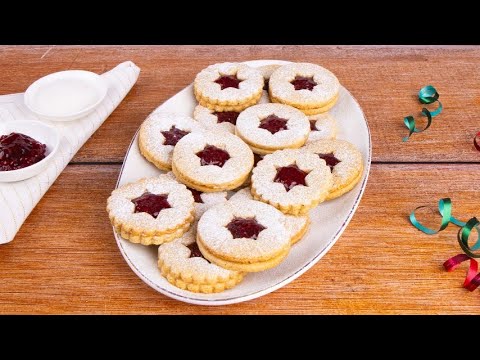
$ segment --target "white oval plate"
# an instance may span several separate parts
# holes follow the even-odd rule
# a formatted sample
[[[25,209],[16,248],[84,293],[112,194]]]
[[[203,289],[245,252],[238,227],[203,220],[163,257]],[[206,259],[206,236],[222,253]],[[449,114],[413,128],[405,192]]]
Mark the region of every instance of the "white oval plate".
[[[352,191],[337,199],[323,203],[310,213],[312,222],[309,231],[301,241],[292,247],[290,254],[279,266],[263,272],[247,274],[242,282],[234,288],[217,294],[197,294],[175,287],[162,277],[157,267],[157,246],[145,246],[128,242],[114,232],[119,249],[132,270],[146,283],[159,292],[172,298],[189,303],[203,305],[226,305],[250,300],[267,294],[289,283],[301,275],[316,263],[333,245],[345,229],[357,208],[365,188],[370,168],[372,147],[369,128],[365,117],[359,105],[352,95],[341,86],[338,103],[329,111],[337,119],[338,127],[337,138],[347,140],[356,145],[363,155],[365,171],[361,180]],[[119,176],[117,187],[144,177],[156,176],[161,172],[141,156],[138,147],[138,132],[132,141]],[[190,85],[165,102],[160,108],[165,111],[171,111],[192,116],[196,101],[193,94],[192,85]],[[248,65],[256,67],[271,64],[284,64],[288,62],[273,60],[246,61]]]
[[[29,86],[25,93],[24,98],[25,105],[35,114],[44,119],[55,121],[71,121],[77,119],[86,115],[93,111],[103,100],[107,94],[108,88],[103,78],[99,75],[90,71],[78,70],[68,70],[54,73],[45,76],[37,80]],[[69,103],[78,108],[74,110],[70,110],[66,107]],[[57,87],[63,83],[64,88],[61,90]],[[85,98],[81,99],[78,94],[82,94]],[[77,104],[71,102],[77,102]]]

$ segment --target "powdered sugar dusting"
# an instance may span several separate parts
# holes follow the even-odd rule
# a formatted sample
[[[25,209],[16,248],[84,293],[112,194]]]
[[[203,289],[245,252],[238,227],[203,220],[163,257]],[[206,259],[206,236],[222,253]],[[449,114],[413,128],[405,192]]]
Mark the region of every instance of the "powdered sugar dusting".
[[[253,166],[253,154],[249,147],[239,138],[228,133],[224,133],[203,132],[201,133],[191,133],[180,140],[175,148],[173,155],[173,161],[177,170],[189,178],[194,180],[197,184],[216,185],[220,185],[233,182],[249,173]],[[227,152],[230,157],[222,167],[212,165],[202,166],[199,158],[196,154],[204,149],[208,145],[212,145]]]
[[[218,204],[226,202],[228,193],[224,191],[218,192],[200,193],[200,197],[203,202],[204,203],[200,203],[194,202],[195,212],[195,220],[197,221],[203,214],[207,210],[211,207]],[[164,175],[174,180],[179,181],[176,177],[174,173],[170,171]]]
[[[239,201],[231,202],[215,206],[206,211],[198,223],[198,233],[205,247],[218,254],[233,259],[254,261],[274,256],[288,246],[290,239],[283,223],[284,216],[280,211],[269,205],[253,200],[245,200],[240,203]],[[257,222],[267,228],[260,232],[256,240],[248,238],[236,238],[235,240],[230,232],[226,227],[235,217],[240,218],[255,218]]]
[[[314,154],[301,150],[292,150],[288,149],[275,152],[264,157],[253,170],[252,179],[252,186],[258,194],[270,202],[279,204],[286,207],[300,205],[308,206],[316,199],[322,198],[329,190],[332,185],[332,175],[329,168],[324,161]],[[308,173],[305,180],[307,186],[296,186],[287,192],[283,184],[274,181],[278,168],[292,165],[297,164],[299,169]]]
[[[159,175],[158,177],[142,179],[132,183],[127,184],[113,191],[107,202],[107,209],[111,217],[115,217],[115,220],[130,228],[143,229],[147,231],[162,232],[170,232],[182,225],[189,219],[194,210],[194,200],[192,195],[185,185],[179,183],[167,175]],[[167,200],[171,208],[163,209],[156,219],[146,212],[135,213],[135,205],[130,201],[145,193],[147,191],[155,195],[168,194]]]
[[[269,103],[271,104],[261,104],[250,107],[243,111],[239,116],[237,120],[236,133],[252,146],[264,149],[280,149],[286,147],[299,147],[304,144],[310,131],[310,124],[307,117],[300,111],[290,106],[279,104]],[[274,134],[267,130],[259,127],[261,120],[273,114],[288,120],[286,130],[279,131]]]
[[[247,65],[239,63],[227,63],[212,64],[197,75],[194,82],[194,86],[196,95],[206,99],[214,103],[221,102],[226,102],[226,104],[237,104],[247,102],[262,90],[264,83],[263,78],[260,71]],[[221,86],[214,81],[224,75],[236,75],[239,80],[242,80],[239,85],[239,89],[231,87],[221,90]]]
[[[154,112],[144,121],[140,129],[139,138],[140,149],[144,155],[146,152],[150,158],[151,157],[156,161],[167,165],[171,164],[172,155],[174,146],[164,144],[165,138],[161,131],[169,131],[173,125],[178,129],[189,132],[194,132],[199,131],[203,128],[200,124],[190,117],[169,112]]]
[[[307,63],[293,63],[282,66],[272,73],[269,82],[269,88],[271,95],[282,102],[297,104],[302,104],[306,107],[318,108],[324,106],[329,102],[338,94],[340,86],[339,81],[333,73],[319,65]],[[317,84],[311,91],[306,89],[300,90],[296,90],[291,83],[297,76],[308,77],[312,77]]]
[[[270,78],[273,72],[282,66],[283,65],[274,64],[270,64],[272,65],[267,65],[261,66],[257,68],[261,73],[264,79],[264,80],[268,81]]]
[[[288,215],[284,215],[284,224],[290,236],[290,238],[294,238],[300,231],[302,231],[309,221],[308,215],[298,216]],[[253,200],[251,193],[250,188],[245,188],[238,191],[230,197],[229,202],[241,201],[240,203],[246,200]]]
[[[304,149],[316,154],[324,154],[333,153],[336,158],[341,161],[333,169],[332,173],[334,182],[332,190],[339,188],[344,186],[357,177],[357,176],[362,169],[363,163],[361,154],[357,148],[352,144],[343,140],[336,140],[333,139],[329,140],[319,140],[308,144]]]
[[[203,202],[204,203],[195,203],[195,214],[197,219],[199,219],[203,214],[206,211],[211,207],[215,205],[223,203],[227,201],[227,192],[213,192],[209,193],[202,193],[200,196]]]
[[[328,113],[321,114],[308,116],[309,121],[315,121],[315,125],[316,131],[311,131],[307,140],[307,143],[323,139],[335,139],[337,131],[336,120]]]
[[[186,276],[190,276],[197,280],[206,278],[206,282],[226,281],[232,277],[238,277],[241,275],[237,272],[224,269],[200,257],[194,257],[190,258],[190,250],[188,246],[196,242],[196,236],[198,220],[208,208],[218,204],[226,202],[227,192],[217,192],[215,193],[202,193],[200,196],[204,203],[195,203],[195,221],[189,230],[182,237],[171,242],[160,246],[158,250],[159,262],[164,266],[171,268],[171,272]],[[171,178],[175,178],[173,173],[167,173]]]
[[[235,271],[228,270],[209,262],[205,259],[200,257],[189,257],[191,252],[187,246],[193,244],[196,240],[196,226],[195,226],[180,238],[172,242],[161,245],[158,250],[158,256],[161,264],[171,269],[172,272],[180,274],[187,274],[196,279],[205,279],[207,283],[218,281],[225,281],[232,277],[236,277],[240,274]]]
[[[210,130],[219,130],[227,132],[234,134],[235,132],[235,125],[229,122],[218,123],[218,119],[216,115],[215,116],[215,111],[205,107],[201,105],[196,105],[193,116],[196,120]]]
[[[250,188],[247,187],[237,191],[230,197],[228,201],[233,201],[231,202],[237,201],[254,200],[251,194]]]

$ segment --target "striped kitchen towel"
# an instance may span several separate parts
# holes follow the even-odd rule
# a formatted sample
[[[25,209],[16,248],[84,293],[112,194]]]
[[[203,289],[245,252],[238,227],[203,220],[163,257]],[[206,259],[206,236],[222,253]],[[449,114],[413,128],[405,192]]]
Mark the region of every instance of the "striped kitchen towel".
[[[59,129],[61,138],[60,147],[55,157],[45,170],[37,176],[19,182],[9,183],[0,183],[0,244],[11,242],[23,223],[36,205],[76,153],[96,130],[97,130],[124,98],[136,82],[141,71],[132,61],[125,61],[102,75],[108,85],[107,95],[103,102],[90,114],[80,119],[68,122],[62,122],[42,121]],[[40,120],[24,106],[23,93],[0,96],[0,123],[25,119]]]

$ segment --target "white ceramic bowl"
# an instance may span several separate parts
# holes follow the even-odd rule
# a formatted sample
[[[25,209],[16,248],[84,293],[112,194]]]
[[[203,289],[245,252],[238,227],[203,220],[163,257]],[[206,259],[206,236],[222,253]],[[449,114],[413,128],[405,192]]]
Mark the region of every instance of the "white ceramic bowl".
[[[38,116],[44,119],[56,121],[70,121],[83,117],[91,112],[102,102],[106,95],[108,88],[104,79],[99,75],[92,72],[80,70],[69,70],[50,74],[39,79],[29,86],[24,95],[24,102],[28,109]]]
[[[59,148],[60,142],[60,136],[58,130],[41,122],[32,120],[21,120],[17,121],[13,121],[0,124],[0,135],[6,135],[15,132],[25,134],[46,145],[46,157],[40,161],[30,166],[20,169],[8,171],[0,171],[0,182],[14,182],[24,180],[34,176],[42,172],[51,161]]]

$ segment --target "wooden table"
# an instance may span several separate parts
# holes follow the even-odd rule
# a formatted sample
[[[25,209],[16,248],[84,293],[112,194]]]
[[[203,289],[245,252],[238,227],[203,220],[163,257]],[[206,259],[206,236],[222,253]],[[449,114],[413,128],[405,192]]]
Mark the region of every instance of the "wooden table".
[[[238,46],[204,47],[200,46],[16,47],[0,47],[0,93],[23,92],[32,81],[48,73],[74,68],[102,72],[125,60],[133,60],[142,70],[139,80],[130,93],[104,124],[77,154],[26,221],[12,243],[0,246],[0,313],[87,313],[212,314],[351,314],[480,313],[480,300],[478,290],[472,293],[462,288],[465,272],[464,268],[448,273],[441,268],[444,260],[460,252],[456,239],[457,228],[452,226],[435,236],[424,235],[410,225],[406,217],[413,208],[425,204],[435,205],[441,197],[452,197],[454,215],[462,219],[480,215],[480,154],[472,145],[473,134],[480,130],[480,47],[394,47]],[[190,83],[198,72],[209,64],[225,61],[241,61],[253,59],[279,59],[317,63],[331,69],[358,100],[363,108],[371,128],[373,144],[373,164],[366,191],[356,214],[342,237],[318,264],[292,283],[264,297],[244,303],[220,307],[201,307],[182,303],[161,295],[142,282],[128,267],[117,248],[105,210],[106,200],[114,186],[128,145],[139,125],[153,109]],[[417,113],[421,108],[415,96],[419,88],[432,83],[440,92],[444,110],[428,131],[403,144],[401,138],[407,133],[402,121],[404,116]]]

